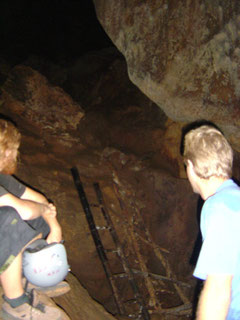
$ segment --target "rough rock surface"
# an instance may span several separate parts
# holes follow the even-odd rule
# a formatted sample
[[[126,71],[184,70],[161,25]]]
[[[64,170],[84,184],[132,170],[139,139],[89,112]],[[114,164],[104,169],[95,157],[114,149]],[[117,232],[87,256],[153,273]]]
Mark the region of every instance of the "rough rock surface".
[[[189,319],[195,286],[192,271],[199,248],[197,239],[198,231],[197,218],[201,203],[193,193],[187,181],[180,154],[181,135],[184,123],[204,118],[212,120],[224,130],[236,151],[240,151],[239,126],[239,63],[240,59],[239,36],[239,1],[154,1],[94,0],[97,15],[105,30],[122,54],[113,49],[90,53],[72,62],[63,68],[33,56],[14,68],[0,59],[1,113],[12,118],[18,125],[22,135],[19,166],[17,176],[31,186],[45,193],[57,206],[59,220],[62,226],[70,265],[75,278],[70,275],[69,282],[74,288],[69,294],[55,300],[72,319],[112,319],[113,317],[87,295],[99,302],[109,311],[115,314],[116,308],[112,294],[94,244],[70,171],[75,165],[78,169],[105,249],[113,249],[113,242],[106,230],[104,220],[98,206],[93,184],[98,182],[121,243],[121,247],[135,273],[135,277],[147,306],[160,320]],[[116,256],[112,254],[109,258],[113,272],[122,273],[123,269]],[[125,282],[120,284],[121,295],[127,300],[132,300],[131,291]],[[239,155],[236,152],[235,177],[240,178]],[[182,305],[189,309],[180,314],[177,307]],[[166,309],[174,313],[166,313]]]
[[[86,289],[82,286],[74,275],[70,273],[67,277],[66,281],[67,280],[71,287],[71,290],[67,294],[57,297],[53,299],[56,304],[60,306],[64,310],[71,320],[114,320],[115,318],[104,309],[102,305],[92,299]]]
[[[239,106],[240,90],[240,4],[237,0],[211,1],[159,1],[153,0],[140,2],[136,0],[131,1],[119,0],[94,0],[97,16],[109,37],[124,56],[127,62],[129,76],[132,82],[164,111],[168,117],[177,122],[188,122],[201,119],[205,119],[213,121],[223,129],[236,150],[240,151],[240,132],[239,127],[240,111]]]
[[[29,67],[18,66],[12,70],[2,88],[2,98],[5,103],[7,103],[10,109],[17,114],[22,115],[24,114],[24,118],[35,123],[41,123],[39,129],[51,132],[51,134],[59,136],[63,135],[76,129],[79,122],[84,114],[79,105],[59,87],[50,85],[45,77],[40,74]]]
[[[104,226],[104,221],[96,206],[97,202],[92,183],[99,183],[124,250],[132,267],[144,275],[143,270],[170,278],[170,281],[160,281],[156,286],[156,294],[160,300],[162,308],[171,308],[184,302],[187,306],[193,297],[194,283],[190,261],[198,230],[196,215],[196,206],[197,198],[192,192],[187,180],[179,178],[178,155],[180,140],[181,126],[167,119],[158,107],[153,104],[130,83],[123,68],[124,64],[117,58],[101,78],[93,67],[92,73],[97,77],[79,76],[79,87],[90,80],[89,94],[85,93],[81,98],[86,101],[84,115],[82,119],[81,103],[77,109],[64,91],[58,89],[48,101],[43,94],[44,108],[48,114],[53,114],[54,118],[44,116],[41,99],[44,85],[44,92],[51,92],[52,86],[43,76],[29,67],[19,66],[10,71],[2,89],[1,101],[2,105],[1,112],[16,121],[22,134],[22,143],[20,149],[20,161],[17,176],[31,186],[43,192],[57,205],[59,220],[63,227],[63,234],[72,271],[93,298],[100,302],[109,312],[116,312],[112,294],[110,290],[89,229],[70,171],[75,165],[78,169],[87,195],[96,219],[97,226]],[[68,122],[69,114],[67,109],[55,108],[60,98],[64,101],[71,101],[70,106],[78,117],[72,124]],[[154,310],[154,299],[144,290],[145,302]],[[112,240],[101,231],[105,248],[112,248]],[[115,272],[120,272],[118,259],[111,257],[110,261]],[[146,286],[147,281],[138,275],[140,287]],[[171,281],[180,281],[180,297],[176,290],[176,283]],[[121,289],[124,294],[130,294],[125,285]],[[145,243],[147,236],[146,229],[152,237]],[[108,90],[102,90],[104,83],[108,83]],[[36,109],[31,117],[28,116],[34,106]],[[13,81],[13,74],[18,81]],[[98,99],[100,92],[103,98]],[[139,255],[136,260],[136,249]]]

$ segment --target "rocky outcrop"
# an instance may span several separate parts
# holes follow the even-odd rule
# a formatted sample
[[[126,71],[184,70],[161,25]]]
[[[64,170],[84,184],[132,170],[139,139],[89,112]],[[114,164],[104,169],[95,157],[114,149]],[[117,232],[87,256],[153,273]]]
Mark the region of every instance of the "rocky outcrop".
[[[11,118],[17,123],[22,134],[22,141],[20,149],[20,160],[17,176],[29,185],[46,194],[58,207],[58,217],[62,227],[70,265],[73,273],[93,298],[103,304],[106,309],[114,314],[116,310],[112,294],[94,244],[71,174],[70,168],[77,166],[98,227],[104,227],[106,223],[97,206],[97,201],[93,186],[98,181],[115,227],[129,262],[143,277],[138,276],[139,285],[144,288],[145,300],[150,309],[157,311],[153,308],[154,298],[149,296],[143,270],[169,277],[168,281],[160,281],[161,289],[156,289],[163,308],[172,307],[191,300],[193,289],[192,266],[189,262],[196,238],[198,229],[195,215],[196,199],[186,179],[180,179],[178,173],[179,149],[181,126],[162,116],[161,110],[150,101],[130,83],[123,71],[124,64],[116,60],[112,67],[99,80],[98,73],[92,81],[91,94],[87,97],[91,108],[85,112],[83,119],[81,108],[62,90],[57,90],[38,72],[29,67],[19,65],[13,69],[2,88],[2,113]],[[183,291],[179,297],[171,281],[183,281]],[[113,249],[111,238],[101,231],[105,248]],[[120,273],[118,256],[112,256],[110,260],[115,272]],[[62,108],[58,101],[68,101],[68,108]],[[45,106],[44,102],[48,101],[45,92],[51,95],[51,102]],[[123,285],[121,295],[131,292]],[[104,92],[104,81],[110,86]],[[149,231],[151,238],[144,242]],[[71,302],[67,301],[62,302],[70,306]],[[136,250],[138,250],[138,259],[136,259]],[[83,81],[89,78],[85,75]],[[103,99],[98,99],[100,93]]]
[[[51,85],[45,77],[38,72],[27,66],[16,66],[9,74],[7,80],[2,87],[2,100],[13,112],[38,126],[40,131],[48,132],[52,135],[64,137],[67,133],[76,130],[79,123],[84,114],[84,113],[80,106],[68,95],[59,87]]]
[[[117,319],[114,317],[104,309],[102,305],[92,299],[86,289],[82,286],[74,275],[70,273],[67,277],[67,280],[70,285],[71,289],[67,294],[57,297],[53,299],[55,303],[61,307],[69,317],[72,320],[112,320]]]
[[[201,119],[205,119],[213,121],[223,129],[235,149],[240,151],[240,109],[239,105],[240,97],[240,41],[240,6],[237,0],[211,1],[157,1],[153,0],[142,2],[135,0],[128,2],[121,0],[108,1],[104,0],[94,0],[97,16],[108,35],[116,46],[125,57],[127,63],[129,76],[132,82],[164,111],[168,117],[177,122],[189,122]]]

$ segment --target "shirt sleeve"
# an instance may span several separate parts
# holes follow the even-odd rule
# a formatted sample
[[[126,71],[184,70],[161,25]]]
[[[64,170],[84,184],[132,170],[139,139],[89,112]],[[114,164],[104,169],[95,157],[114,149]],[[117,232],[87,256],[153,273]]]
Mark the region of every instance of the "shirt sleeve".
[[[222,202],[216,204],[216,205],[206,208],[206,210],[208,217],[206,222],[205,235],[202,247],[194,274],[198,278],[205,280],[209,274],[235,274],[239,254],[240,232],[240,225],[239,212],[233,212]]]
[[[8,193],[8,192],[4,187],[0,186],[0,197]]]
[[[12,176],[8,175],[0,174],[0,196],[2,196],[8,193],[10,193],[14,195],[19,198],[22,196],[26,189],[26,186],[17,180],[17,179]]]

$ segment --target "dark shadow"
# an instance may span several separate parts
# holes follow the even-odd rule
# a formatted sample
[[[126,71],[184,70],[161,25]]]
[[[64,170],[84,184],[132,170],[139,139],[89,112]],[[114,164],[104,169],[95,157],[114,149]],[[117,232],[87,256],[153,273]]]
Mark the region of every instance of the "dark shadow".
[[[240,187],[240,181],[237,179],[233,177],[232,176],[232,180]]]
[[[203,283],[205,282],[201,281],[203,280],[197,279],[197,282],[194,292],[193,307],[192,308],[193,312],[191,318],[191,320],[195,320],[196,319],[197,307],[200,293],[203,287]]]
[[[201,197],[199,197],[197,205],[197,219],[199,227],[199,231],[195,242],[192,254],[189,261],[190,265],[192,265],[194,268],[196,264],[199,256],[199,255],[202,245],[202,236],[200,230],[200,218],[202,207],[204,203],[204,202]],[[197,279],[197,283],[195,289],[194,288],[193,303],[192,311],[193,309],[192,319],[191,317],[192,320],[196,318],[196,313],[199,297],[202,287],[203,281],[199,279]]]
[[[190,131],[199,127],[203,125],[208,125],[213,127],[220,131],[223,135],[224,135],[221,129],[216,125],[212,122],[207,120],[200,120],[193,122],[189,124],[188,124],[182,128],[182,135],[180,145],[180,153],[183,157],[184,151],[184,138],[186,134]]]
[[[201,197],[199,197],[197,205],[197,219],[199,227],[199,232],[196,240],[194,246],[192,254],[189,261],[190,265],[195,266],[197,262],[198,257],[201,249],[202,243],[202,238],[200,230],[200,218],[202,207],[204,203],[204,202]]]
[[[2,114],[0,114],[0,119],[5,120],[11,123],[17,128],[18,128],[17,123],[16,125],[16,121],[15,123],[11,118],[6,115]]]

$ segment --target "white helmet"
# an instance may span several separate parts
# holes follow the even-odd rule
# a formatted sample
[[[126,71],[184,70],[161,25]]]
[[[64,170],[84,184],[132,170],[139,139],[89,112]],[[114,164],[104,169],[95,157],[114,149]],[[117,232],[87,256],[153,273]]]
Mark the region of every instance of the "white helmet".
[[[38,239],[32,243],[27,247],[23,253],[23,273],[27,280],[31,283],[37,286],[43,287],[54,286],[63,280],[66,276],[69,270],[66,252],[64,245],[61,243],[56,243],[48,244],[46,240],[42,239]]]

